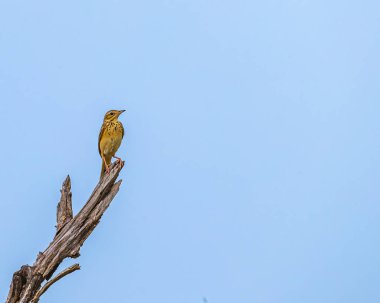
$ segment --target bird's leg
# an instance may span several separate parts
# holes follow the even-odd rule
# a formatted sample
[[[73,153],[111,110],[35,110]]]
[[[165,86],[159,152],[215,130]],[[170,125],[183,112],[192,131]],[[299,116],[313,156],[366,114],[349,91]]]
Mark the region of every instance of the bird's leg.
[[[122,168],[123,164],[123,162],[121,158],[116,156],[113,156],[113,158],[116,158],[120,168]]]
[[[110,174],[110,171],[109,166],[108,166],[106,161],[104,155],[102,155],[103,162],[104,162],[107,174]]]

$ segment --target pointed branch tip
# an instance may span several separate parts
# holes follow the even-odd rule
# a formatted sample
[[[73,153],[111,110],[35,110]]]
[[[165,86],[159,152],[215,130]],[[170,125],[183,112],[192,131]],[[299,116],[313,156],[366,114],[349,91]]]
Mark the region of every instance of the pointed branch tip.
[[[62,188],[64,188],[68,190],[72,189],[71,188],[71,180],[69,175],[67,175],[67,176],[63,183]]]

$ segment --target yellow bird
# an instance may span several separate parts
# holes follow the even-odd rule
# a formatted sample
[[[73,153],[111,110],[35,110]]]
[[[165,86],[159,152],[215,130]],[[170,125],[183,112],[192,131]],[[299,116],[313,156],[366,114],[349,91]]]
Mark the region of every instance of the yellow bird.
[[[112,158],[116,158],[120,166],[122,165],[122,161],[120,157],[114,156],[120,146],[122,140],[124,135],[124,129],[122,123],[117,118],[126,110],[110,110],[105,114],[102,126],[100,130],[98,141],[98,147],[99,153],[102,159],[102,166],[100,178],[102,178],[105,172],[110,173],[109,167]]]

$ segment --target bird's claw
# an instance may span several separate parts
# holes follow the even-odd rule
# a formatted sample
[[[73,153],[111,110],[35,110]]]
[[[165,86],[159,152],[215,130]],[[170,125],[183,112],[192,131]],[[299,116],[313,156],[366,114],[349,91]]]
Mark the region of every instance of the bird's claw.
[[[117,157],[114,158],[116,158],[116,162],[117,162],[120,169],[122,168],[124,164],[121,158]]]

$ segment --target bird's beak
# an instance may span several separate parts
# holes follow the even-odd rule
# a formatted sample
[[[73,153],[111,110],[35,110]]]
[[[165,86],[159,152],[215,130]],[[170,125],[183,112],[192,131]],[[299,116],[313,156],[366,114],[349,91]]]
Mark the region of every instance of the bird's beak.
[[[119,113],[121,114],[127,110],[120,110]]]

